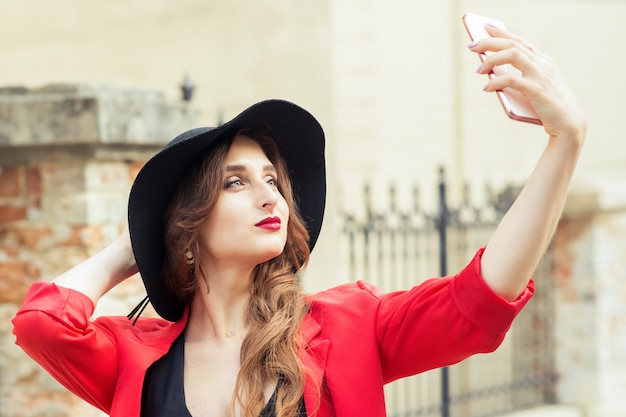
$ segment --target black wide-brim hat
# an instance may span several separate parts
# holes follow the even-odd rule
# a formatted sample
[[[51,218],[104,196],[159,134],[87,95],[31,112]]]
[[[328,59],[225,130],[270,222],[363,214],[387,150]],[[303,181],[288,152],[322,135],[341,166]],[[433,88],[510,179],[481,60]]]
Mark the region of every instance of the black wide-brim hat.
[[[217,127],[206,127],[189,130],[176,137],[146,163],[139,172],[130,191],[128,213],[128,221],[131,241],[135,259],[149,299],[156,312],[165,319],[175,321],[182,317],[185,305],[166,285],[162,277],[162,270],[165,252],[164,241],[164,229],[165,213],[181,181],[193,165],[201,158],[206,156],[208,150],[222,139],[230,137],[242,127],[263,125],[276,143],[286,164],[292,182],[294,197],[309,234],[309,249],[313,248],[320,232],[324,213],[326,192],[324,148],[325,144],[324,133],[318,121],[306,110],[288,101],[272,99],[254,104],[229,121]]]

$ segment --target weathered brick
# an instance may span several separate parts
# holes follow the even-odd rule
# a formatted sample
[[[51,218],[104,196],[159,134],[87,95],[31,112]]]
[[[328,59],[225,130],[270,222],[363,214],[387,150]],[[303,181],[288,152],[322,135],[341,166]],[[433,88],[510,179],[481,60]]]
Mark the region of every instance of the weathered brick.
[[[2,243],[2,250],[7,256],[12,257],[16,257],[20,254],[21,250],[19,246],[13,245],[9,245]]]
[[[106,163],[99,162],[87,164],[84,172],[86,187],[91,191],[114,191],[122,189],[128,186],[127,167],[122,163]]]
[[[26,219],[27,215],[27,208],[23,206],[5,205],[0,205],[0,224],[13,222]]]
[[[28,196],[36,195],[40,195],[42,191],[42,183],[41,172],[38,167],[28,167],[25,171],[25,180],[26,192]]]
[[[79,264],[98,250],[91,251],[83,247],[63,247],[57,246],[48,252],[47,254],[45,262],[41,262],[41,277],[45,280],[53,280],[71,268]]]
[[[144,164],[144,162],[132,162],[128,164],[128,173],[130,181],[131,182],[133,182],[137,175],[139,171],[140,171]]]
[[[34,209],[36,210],[40,210],[42,206],[41,196],[39,195],[32,195],[27,198],[26,203],[31,211]]]
[[[85,187],[84,168],[84,164],[69,163],[71,164],[49,164],[43,165],[41,169],[43,192],[47,194],[59,195],[74,194],[78,192],[84,192]]]
[[[60,247],[76,247],[81,246],[80,226],[76,226],[74,227],[70,227],[68,234],[63,236],[57,241],[55,246]]]
[[[0,198],[5,198],[18,197],[20,194],[20,172],[18,168],[12,168],[0,167]]]
[[[25,226],[21,227],[15,227],[14,230],[15,236],[17,237],[19,244],[27,248],[33,249],[37,248],[42,239],[53,235],[53,232],[50,227],[44,226],[45,227],[29,226]]]
[[[81,247],[90,248],[102,246],[102,231],[100,225],[93,225],[91,226],[75,226],[71,227],[68,235],[63,239],[58,241],[56,245],[58,247]]]
[[[68,224],[81,225],[88,222],[88,217],[87,208],[85,204],[85,195],[78,192],[73,194],[68,193],[56,194],[50,192],[46,192],[41,201],[41,220],[53,224]]]
[[[7,261],[5,262],[0,262],[0,302],[14,303],[18,304],[22,302],[27,291],[31,283],[41,275],[38,268],[26,262],[20,261]]]
[[[102,229],[100,225],[89,225],[81,228],[80,233],[80,240],[82,245],[89,248],[95,248],[103,246],[103,238]]]

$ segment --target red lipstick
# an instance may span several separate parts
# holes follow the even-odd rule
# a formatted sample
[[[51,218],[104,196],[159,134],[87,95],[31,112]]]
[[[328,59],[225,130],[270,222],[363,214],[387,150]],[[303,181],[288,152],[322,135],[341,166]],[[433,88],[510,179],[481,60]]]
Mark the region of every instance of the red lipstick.
[[[281,220],[278,216],[274,216],[272,217],[268,217],[262,220],[256,224],[254,225],[257,227],[269,230],[279,230],[281,226]]]

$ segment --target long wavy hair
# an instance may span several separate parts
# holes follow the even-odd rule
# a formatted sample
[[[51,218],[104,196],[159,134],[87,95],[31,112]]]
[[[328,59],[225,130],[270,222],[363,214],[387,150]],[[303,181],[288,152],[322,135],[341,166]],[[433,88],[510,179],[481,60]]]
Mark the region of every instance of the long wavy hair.
[[[222,186],[222,179],[226,156],[235,136],[243,135],[256,141],[276,168],[278,179],[278,189],[287,202],[290,214],[285,248],[280,255],[257,266],[254,271],[251,295],[246,314],[250,329],[242,344],[241,353],[241,366],[231,404],[233,414],[236,403],[240,405],[244,417],[258,417],[265,405],[264,388],[269,382],[280,380],[277,393],[276,410],[277,417],[292,417],[297,415],[305,384],[304,370],[298,354],[301,343],[299,330],[308,308],[298,282],[297,272],[309,260],[308,234],[297,208],[286,166],[274,141],[262,127],[248,127],[235,132],[212,148],[202,160],[194,166],[180,185],[166,213],[165,236],[166,257],[163,269],[163,277],[169,288],[184,302],[188,303],[198,289],[198,277],[205,277],[201,262],[186,263],[185,253],[190,250],[196,260],[201,256],[198,241],[200,228],[215,205]]]

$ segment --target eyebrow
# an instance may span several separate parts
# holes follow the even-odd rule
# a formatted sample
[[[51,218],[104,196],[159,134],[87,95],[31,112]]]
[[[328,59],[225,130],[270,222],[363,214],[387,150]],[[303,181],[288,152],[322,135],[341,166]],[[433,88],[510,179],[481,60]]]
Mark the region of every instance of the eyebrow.
[[[227,165],[226,168],[226,172],[237,172],[246,171],[247,169],[248,168],[244,165]],[[276,169],[274,165],[269,164],[263,166],[263,171],[267,171],[276,172]]]

